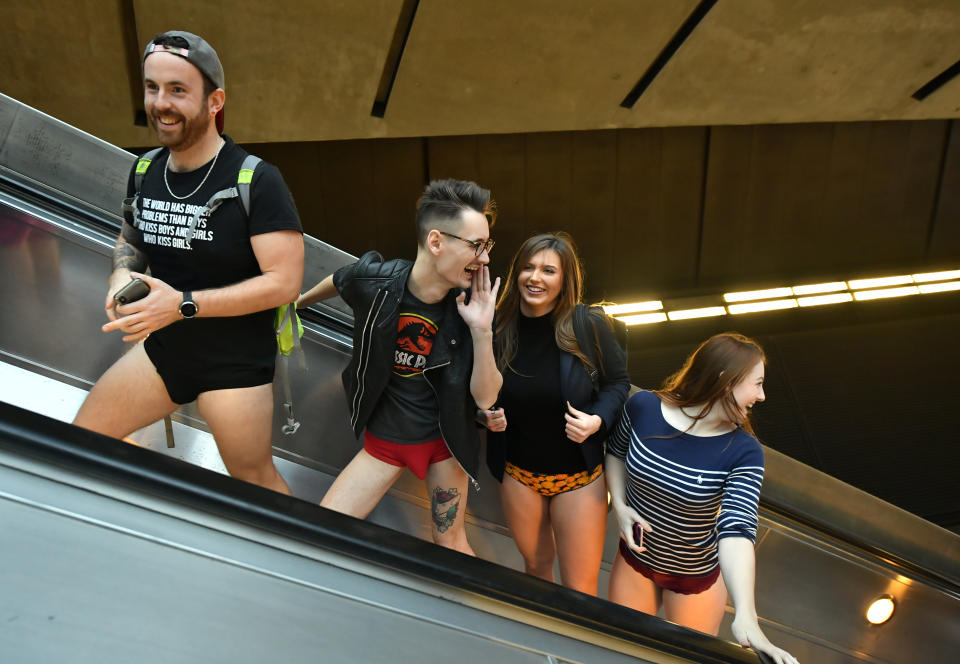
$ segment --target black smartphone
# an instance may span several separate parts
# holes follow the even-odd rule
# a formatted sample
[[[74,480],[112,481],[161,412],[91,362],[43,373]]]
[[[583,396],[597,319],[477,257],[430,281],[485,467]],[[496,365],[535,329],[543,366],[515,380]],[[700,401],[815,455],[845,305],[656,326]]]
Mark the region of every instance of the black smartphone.
[[[633,523],[633,533],[635,544],[639,547],[643,548],[643,535],[644,531],[640,523]]]
[[[127,304],[141,299],[147,295],[150,291],[149,285],[144,281],[138,278],[134,278],[114,294],[114,299],[117,304]]]

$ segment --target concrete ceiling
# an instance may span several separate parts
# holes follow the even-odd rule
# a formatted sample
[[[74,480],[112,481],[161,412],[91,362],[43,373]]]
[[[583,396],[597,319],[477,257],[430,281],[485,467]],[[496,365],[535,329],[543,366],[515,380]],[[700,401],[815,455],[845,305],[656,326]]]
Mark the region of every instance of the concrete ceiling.
[[[585,3],[580,0],[463,0],[456,2],[393,0],[284,0],[268,3],[240,0],[219,3],[80,0],[34,0],[5,7],[0,33],[6,47],[0,55],[0,91],[118,145],[151,145],[151,132],[133,123],[140,102],[139,58],[144,42],[162,29],[188,29],[204,35],[219,51],[227,74],[229,131],[238,141],[255,142],[598,129],[602,128],[944,118],[960,118],[960,80],[952,80],[921,102],[910,95],[960,59],[960,3],[955,0],[795,0],[720,0],[704,16],[631,109],[619,105],[696,8],[699,0],[609,0]],[[397,57],[396,77],[382,119],[370,114]],[[399,48],[408,25],[411,29],[404,49]]]

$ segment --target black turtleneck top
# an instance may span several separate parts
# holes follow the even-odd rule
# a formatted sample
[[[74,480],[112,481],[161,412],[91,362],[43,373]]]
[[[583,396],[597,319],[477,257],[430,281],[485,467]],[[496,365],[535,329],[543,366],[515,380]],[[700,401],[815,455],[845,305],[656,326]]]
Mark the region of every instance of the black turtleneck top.
[[[506,460],[521,468],[535,473],[548,474],[574,473],[587,470],[579,445],[566,437],[564,413],[568,411],[561,392],[560,375],[561,350],[556,345],[554,329],[550,314],[534,318],[524,316],[521,312],[518,318],[518,352],[508,368],[504,368],[500,404],[504,409],[507,420],[506,439]]]

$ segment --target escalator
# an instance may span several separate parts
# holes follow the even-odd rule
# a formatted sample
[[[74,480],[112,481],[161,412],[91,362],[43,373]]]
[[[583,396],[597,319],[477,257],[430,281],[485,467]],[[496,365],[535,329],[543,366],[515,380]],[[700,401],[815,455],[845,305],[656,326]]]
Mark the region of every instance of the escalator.
[[[291,370],[298,433],[283,436],[284,408],[277,406],[273,454],[295,497],[282,496],[226,477],[208,431],[192,405],[175,412],[171,439],[160,422],[133,435],[135,447],[68,426],[87,389],[124,350],[118,336],[102,334],[104,291],[131,155],[0,95],[0,522],[6,564],[0,574],[0,662],[125,661],[132,659],[230,661],[264,659],[383,662],[409,659],[526,662],[757,662],[757,656],[732,645],[524,575],[488,474],[480,478],[482,490],[469,496],[468,534],[479,561],[431,545],[422,483],[406,472],[366,523],[315,506],[336,474],[360,447],[350,431],[339,374],[349,358],[351,317],[342,302],[326,303],[305,315],[307,372]],[[758,549],[758,608],[766,635],[805,662],[947,662],[960,647],[960,538],[768,449]],[[314,283],[353,257],[308,237],[306,284]],[[866,603],[881,593],[896,597],[899,611],[887,625],[871,628],[862,618]],[[603,594],[616,547],[616,528],[609,526],[600,588]]]

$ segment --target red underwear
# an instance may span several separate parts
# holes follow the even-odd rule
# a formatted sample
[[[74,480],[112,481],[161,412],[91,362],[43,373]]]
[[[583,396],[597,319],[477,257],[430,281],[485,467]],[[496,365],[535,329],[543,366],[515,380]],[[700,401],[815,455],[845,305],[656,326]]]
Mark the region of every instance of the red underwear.
[[[439,438],[419,444],[401,444],[380,439],[369,432],[365,430],[364,439],[364,450],[375,458],[391,465],[408,468],[421,480],[425,479],[428,468],[431,464],[443,461],[452,456],[443,438]]]
[[[713,586],[720,574],[719,566],[712,572],[704,576],[680,576],[667,574],[654,571],[646,565],[639,561],[621,538],[619,542],[619,555],[636,571],[652,581],[661,588],[681,594],[698,594]]]

